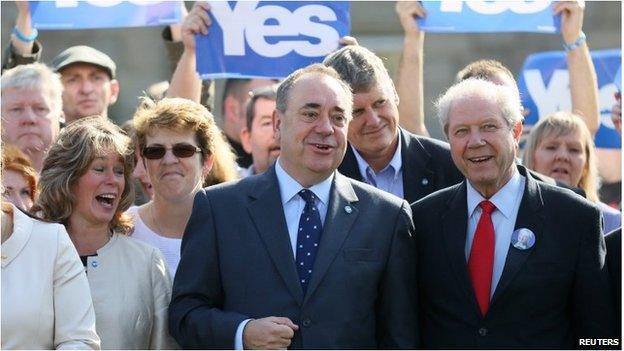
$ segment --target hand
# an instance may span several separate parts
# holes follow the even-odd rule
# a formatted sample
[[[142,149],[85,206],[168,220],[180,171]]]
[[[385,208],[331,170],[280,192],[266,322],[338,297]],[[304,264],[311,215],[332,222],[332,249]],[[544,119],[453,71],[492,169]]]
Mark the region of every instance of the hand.
[[[422,18],[426,16],[426,12],[422,5],[417,1],[397,1],[395,8],[406,36],[415,35],[419,34],[421,32],[416,21],[416,18]]]
[[[211,24],[211,20],[208,14],[210,6],[207,2],[197,1],[184,20],[181,27],[182,39],[185,49],[186,50],[195,51],[195,35],[200,33],[204,35],[208,35],[208,29]]]
[[[260,319],[252,320],[248,322],[243,331],[243,341],[244,349],[286,349],[290,344],[295,331],[300,328],[288,318],[284,317],[268,317]]]
[[[622,120],[621,111],[621,93],[619,92],[615,92],[614,95],[616,102],[612,107],[611,114],[611,118],[614,125],[616,129],[620,134],[621,132],[621,118]]]
[[[357,40],[355,37],[349,36],[344,36],[339,39],[339,44],[343,46],[347,46],[352,45],[357,46],[359,45]]]
[[[585,4],[583,0],[579,0],[575,1],[559,1],[553,5],[553,11],[555,15],[561,15],[561,32],[564,43],[570,44],[576,41],[579,37],[582,30],[583,19]]]

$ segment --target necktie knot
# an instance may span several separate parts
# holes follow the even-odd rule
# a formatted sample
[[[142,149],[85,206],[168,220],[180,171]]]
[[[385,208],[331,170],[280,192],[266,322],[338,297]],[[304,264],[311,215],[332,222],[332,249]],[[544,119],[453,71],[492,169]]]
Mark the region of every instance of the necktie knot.
[[[311,190],[307,189],[303,189],[298,193],[306,203],[307,204],[314,205],[315,203],[315,196],[313,192]]]
[[[491,214],[496,208],[496,206],[491,202],[487,200],[483,200],[479,205],[484,213],[489,214]]]

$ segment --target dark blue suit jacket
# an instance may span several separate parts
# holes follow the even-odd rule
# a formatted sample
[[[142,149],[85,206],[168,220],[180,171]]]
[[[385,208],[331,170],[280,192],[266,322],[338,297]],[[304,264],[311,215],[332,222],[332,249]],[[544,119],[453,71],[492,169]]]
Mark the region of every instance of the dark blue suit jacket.
[[[518,166],[520,173],[526,177],[526,183],[514,229],[529,228],[535,235],[536,240],[532,249],[520,250],[510,245],[503,272],[486,315],[481,316],[469,276],[464,252],[468,217],[465,182],[432,194],[412,205],[418,252],[421,346],[427,349],[540,349],[579,348],[578,338],[610,338],[614,333],[613,307],[605,265],[605,243],[601,231],[600,211],[595,205],[565,189],[534,180],[524,167]]]
[[[448,143],[434,139],[415,135],[399,127],[399,135],[402,149],[401,155],[403,174],[404,199],[410,203],[414,202],[435,191],[461,182],[464,178],[452,161]],[[356,159],[351,147],[348,147],[346,154],[338,169],[342,174],[362,182],[363,178],[360,173]]]
[[[284,215],[275,170],[272,166],[267,172],[232,183],[218,185],[200,191],[196,196],[192,213],[182,243],[182,257],[175,277],[172,300],[169,309],[170,333],[183,348],[206,348],[229,349],[234,348],[234,338],[237,327],[244,319],[277,316],[287,317],[300,327],[292,341],[291,348],[318,349],[383,349],[415,348],[418,344],[416,309],[416,263],[409,204],[404,201],[367,185],[347,178],[336,172],[321,240],[310,283],[305,295],[299,282]]]

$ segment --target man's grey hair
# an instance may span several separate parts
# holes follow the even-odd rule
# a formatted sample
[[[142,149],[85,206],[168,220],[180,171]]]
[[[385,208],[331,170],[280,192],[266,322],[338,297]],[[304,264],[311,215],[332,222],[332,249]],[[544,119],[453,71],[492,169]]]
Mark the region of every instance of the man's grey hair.
[[[397,97],[394,85],[382,60],[376,54],[364,47],[355,45],[349,45],[327,56],[323,62],[324,65],[334,68],[343,80],[349,84],[354,93],[359,93],[368,92],[374,86],[379,83],[384,84],[390,84],[395,92],[395,97]]]
[[[4,94],[7,89],[26,89],[36,91],[40,91],[49,97],[52,105],[50,108],[58,114],[59,116],[62,110],[62,97],[63,87],[60,76],[45,65],[41,63],[32,63],[34,64],[20,65],[15,67],[4,72],[0,78],[0,84],[1,88],[2,100],[4,103]]]
[[[437,100],[436,104],[439,119],[445,133],[448,138],[449,112],[454,102],[461,100],[467,100],[473,97],[480,97],[495,102],[500,109],[502,116],[510,128],[513,128],[518,122],[522,122],[523,118],[520,107],[521,106],[518,94],[512,89],[508,87],[497,85],[491,82],[485,80],[473,78],[469,78],[456,84],[451,87]]]
[[[283,113],[287,110],[289,95],[297,80],[303,76],[309,74],[315,74],[328,76],[336,80],[349,98],[348,102],[350,110],[352,107],[352,93],[350,87],[341,78],[337,72],[333,68],[325,66],[322,64],[317,63],[297,70],[290,74],[279,86],[277,91],[276,106],[277,110]],[[349,110],[346,116],[351,117],[350,111]]]

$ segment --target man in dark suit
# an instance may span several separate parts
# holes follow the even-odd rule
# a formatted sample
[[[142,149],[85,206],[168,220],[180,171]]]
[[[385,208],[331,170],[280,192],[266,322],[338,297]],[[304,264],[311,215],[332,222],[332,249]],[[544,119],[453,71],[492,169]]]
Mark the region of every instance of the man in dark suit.
[[[405,199],[411,203],[435,191],[460,182],[463,177],[453,164],[447,143],[426,137],[417,136],[399,127],[398,96],[393,83],[380,58],[364,47],[351,45],[343,48],[325,58],[324,64],[334,68],[351,87],[353,92],[353,120],[350,124],[348,133],[349,147],[338,171],[354,179],[360,180]]]
[[[535,180],[525,168],[515,163],[522,127],[518,96],[510,89],[483,80],[469,79],[450,88],[438,102],[439,116],[449,141],[453,160],[465,177],[466,181],[428,196],[412,205],[418,258],[421,346],[428,349],[523,349],[572,348],[595,345],[595,338],[611,338],[615,330],[611,296],[604,264],[605,246],[601,231],[600,211],[596,206],[567,190]],[[593,338],[594,344],[587,344],[587,338]]]
[[[405,201],[343,176],[335,170],[345,154],[347,128],[351,118],[352,104],[350,90],[333,69],[317,64],[294,72],[279,86],[274,117],[274,128],[281,147],[281,154],[275,165],[261,175],[249,177],[237,182],[211,187],[198,192],[182,244],[182,258],[175,278],[169,314],[170,332],[183,348],[237,348],[374,349],[414,348],[418,345],[416,298],[416,262],[409,205]]]

